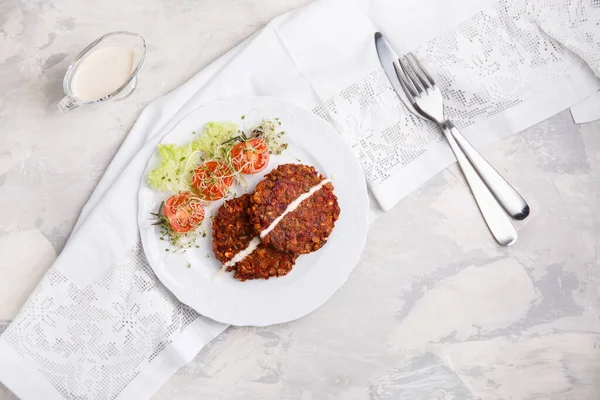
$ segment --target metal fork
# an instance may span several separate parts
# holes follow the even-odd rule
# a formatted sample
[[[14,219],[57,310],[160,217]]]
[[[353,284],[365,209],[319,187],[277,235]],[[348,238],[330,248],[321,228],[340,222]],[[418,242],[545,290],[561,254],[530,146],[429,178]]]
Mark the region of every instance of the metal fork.
[[[486,223],[492,234],[498,243],[505,246],[509,246],[517,240],[517,234],[504,211],[513,218],[521,220],[527,217],[530,211],[529,207],[522,197],[473,147],[453,124],[450,120],[446,119],[444,113],[442,93],[431,76],[414,55],[409,54],[394,65],[398,78],[405,93],[415,110],[424,117],[436,123],[443,132],[463,172]]]

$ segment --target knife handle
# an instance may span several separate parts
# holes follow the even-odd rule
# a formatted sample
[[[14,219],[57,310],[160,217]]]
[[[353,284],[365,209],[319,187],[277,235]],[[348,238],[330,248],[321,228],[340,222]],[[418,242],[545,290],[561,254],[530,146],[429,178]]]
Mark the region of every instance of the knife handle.
[[[517,239],[517,233],[503,209],[470,162],[459,146],[448,127],[442,126],[444,134],[451,148],[455,155],[483,217],[490,231],[497,242],[503,246],[509,246],[515,243]]]
[[[507,182],[505,178],[474,148],[454,125],[449,120],[445,124],[453,137],[468,159],[489,189],[509,216],[514,219],[519,220],[525,219],[530,214],[530,209],[527,203],[515,188]]]

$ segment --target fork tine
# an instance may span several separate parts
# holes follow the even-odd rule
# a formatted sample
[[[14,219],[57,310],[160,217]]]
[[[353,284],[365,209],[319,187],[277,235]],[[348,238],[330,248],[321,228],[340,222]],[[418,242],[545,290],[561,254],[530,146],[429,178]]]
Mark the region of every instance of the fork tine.
[[[415,85],[413,80],[411,76],[409,74],[406,68],[401,59],[398,60],[398,65],[404,77],[405,77],[407,86],[414,92],[414,97],[419,97],[420,93],[421,93]]]
[[[435,82],[434,80],[428,72],[414,55],[413,53],[409,53],[407,57],[408,58],[409,56],[419,76],[426,79],[431,87],[435,87]]]
[[[426,75],[424,75],[423,71],[419,68],[415,62],[414,57],[410,57],[408,54],[406,57],[407,65],[408,63],[411,67],[415,75],[420,83],[424,88],[425,91],[429,91],[432,87],[432,85],[430,84]]]
[[[425,90],[422,84],[416,74],[413,68],[405,57],[399,61],[402,68],[405,72],[406,74],[409,78],[412,84],[416,89],[419,95],[425,92]]]
[[[394,62],[393,64],[398,78],[402,87],[404,92],[412,105],[416,102],[414,98],[417,94],[416,90],[412,86],[409,78],[405,74],[398,62]]]

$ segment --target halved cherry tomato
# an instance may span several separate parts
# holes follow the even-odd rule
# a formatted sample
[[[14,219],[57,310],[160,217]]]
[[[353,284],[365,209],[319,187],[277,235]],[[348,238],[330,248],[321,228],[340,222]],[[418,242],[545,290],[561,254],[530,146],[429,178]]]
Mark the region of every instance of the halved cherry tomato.
[[[164,216],[167,218],[171,227],[175,232],[184,233],[188,232],[196,228],[203,221],[205,214],[204,209],[199,198],[188,192],[181,192],[170,197],[165,203],[163,211]]]
[[[203,199],[212,201],[223,198],[228,192],[233,183],[233,176],[232,172],[228,166],[222,163],[215,161],[207,161],[200,165],[196,170],[192,178],[192,185],[199,191],[200,195]]]
[[[232,161],[235,168],[240,172],[246,174],[255,174],[265,169],[269,162],[270,156],[268,148],[266,144],[262,139],[255,138],[236,144],[232,150]]]

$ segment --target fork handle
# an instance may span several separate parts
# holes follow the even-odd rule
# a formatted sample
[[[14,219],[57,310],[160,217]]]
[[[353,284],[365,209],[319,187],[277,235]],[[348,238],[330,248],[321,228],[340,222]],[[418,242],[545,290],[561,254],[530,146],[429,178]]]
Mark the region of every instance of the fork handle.
[[[475,149],[452,123],[451,121],[446,121],[444,124],[449,131],[484,182],[497,200],[511,218],[518,220],[523,220],[529,215],[530,209],[527,203],[515,188],[509,184],[503,176]]]
[[[517,239],[517,234],[508,217],[496,199],[472,165],[469,161],[452,134],[451,129],[443,125],[442,129],[458,162],[467,181],[483,217],[488,227],[495,239],[500,245],[509,246],[515,243]]]

